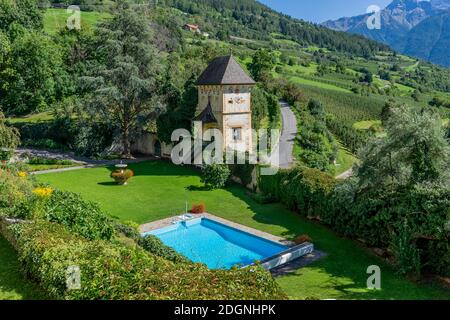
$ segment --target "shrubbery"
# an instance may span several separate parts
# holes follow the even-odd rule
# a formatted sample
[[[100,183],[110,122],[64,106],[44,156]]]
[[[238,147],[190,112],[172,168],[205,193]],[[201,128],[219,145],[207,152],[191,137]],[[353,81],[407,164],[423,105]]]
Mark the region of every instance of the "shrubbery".
[[[148,252],[165,259],[171,261],[175,263],[186,263],[191,262],[187,258],[181,255],[170,247],[164,245],[157,237],[152,235],[148,235],[139,239],[138,244]]]
[[[240,179],[243,186],[246,187],[251,183],[252,183],[253,177],[253,172],[255,169],[255,165],[254,165],[247,162],[244,164],[238,164],[230,165],[231,171],[231,175],[232,175]]]
[[[61,225],[44,221],[36,221],[31,224],[20,224],[9,227],[17,243],[20,261],[28,276],[36,280],[51,297],[58,299],[85,299],[89,300],[104,299],[118,300],[173,299],[280,299],[286,298],[279,287],[269,273],[258,267],[235,270],[209,270],[206,266],[189,263],[175,263],[148,252],[139,247],[133,247],[101,240],[89,240],[71,233]],[[69,266],[79,266],[81,273],[81,290],[68,290],[66,286],[66,271]]]
[[[367,245],[386,249],[393,254],[399,273],[414,273],[418,275],[424,271],[450,276],[450,247],[449,243],[450,227],[450,148],[444,136],[439,116],[422,110],[415,111],[405,107],[399,107],[386,122],[385,129],[387,136],[370,141],[361,151],[359,155],[361,162],[356,168],[354,177],[337,183],[333,178],[313,169],[297,168],[280,172],[274,176],[260,176],[260,190],[266,195],[282,202],[288,206],[312,217],[317,217],[339,233],[352,238],[363,240]]]
[[[228,180],[231,174],[230,170],[226,164],[213,164],[211,165],[207,165],[202,169],[201,182],[204,183],[207,188],[212,189],[216,189],[223,188]]]
[[[299,113],[298,118],[301,122],[299,126],[299,132],[297,136],[296,141],[300,147],[300,151],[296,154],[296,158],[304,165],[312,168],[316,168],[322,171],[331,172],[334,170],[333,161],[336,157],[337,153],[337,145],[332,134],[329,131],[326,125],[325,111],[321,103],[315,100],[310,100],[306,108],[297,102],[295,105]]]
[[[12,157],[14,150],[18,145],[20,141],[20,136],[18,130],[12,127],[6,125],[5,118],[0,108],[0,161],[8,161]]]
[[[38,165],[71,165],[74,163],[70,160],[62,159],[49,158],[37,157],[31,157],[28,162],[29,164]]]
[[[108,240],[113,237],[114,230],[109,217],[102,212],[97,204],[85,200],[77,194],[69,192],[65,192],[56,190],[46,202],[43,211],[43,218],[51,222],[55,222],[65,226],[71,231],[88,239],[101,239]]]
[[[278,174],[271,176],[260,176],[259,186],[261,191],[265,194],[276,200],[280,201],[287,205],[289,208],[299,210],[300,213],[309,216],[319,216],[329,211],[331,196],[333,192],[335,184],[335,179],[331,176],[316,169],[299,166],[289,170],[281,170]]]
[[[20,177],[19,172],[15,170],[0,169],[0,215],[7,216],[15,215],[18,211],[26,205],[32,196],[33,184],[26,178]]]

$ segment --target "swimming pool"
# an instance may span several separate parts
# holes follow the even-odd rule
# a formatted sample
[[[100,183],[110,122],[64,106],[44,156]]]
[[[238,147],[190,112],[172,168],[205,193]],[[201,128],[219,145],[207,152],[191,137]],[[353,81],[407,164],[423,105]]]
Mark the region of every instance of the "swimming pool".
[[[211,269],[228,269],[235,265],[245,266],[253,263],[257,260],[260,261],[278,254],[288,249],[288,247],[283,245],[251,234],[228,226],[219,222],[206,218],[198,218],[192,220],[179,222],[173,225],[149,232],[143,235],[155,235],[166,245],[174,249],[194,262],[204,263]]]

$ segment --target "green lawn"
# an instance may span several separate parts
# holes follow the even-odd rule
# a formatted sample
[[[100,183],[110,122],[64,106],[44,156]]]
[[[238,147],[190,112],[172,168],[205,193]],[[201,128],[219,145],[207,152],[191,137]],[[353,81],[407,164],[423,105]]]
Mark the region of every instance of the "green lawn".
[[[77,166],[81,166],[81,164],[78,164],[74,163],[70,165],[52,164],[27,164],[27,168],[29,172],[43,171],[47,170],[58,169],[68,168]]]
[[[291,275],[277,278],[278,282],[293,299],[315,298],[358,299],[442,299],[450,297],[449,293],[431,285],[418,285],[396,275],[391,267],[352,241],[340,237],[328,229],[314,222],[309,221],[290,211],[279,204],[262,205],[256,202],[247,195],[247,191],[238,185],[233,185],[224,190],[204,191],[197,171],[189,167],[175,166],[168,162],[143,162],[131,166],[136,175],[127,186],[115,186],[109,177],[110,172],[109,168],[95,168],[36,176],[41,181],[62,189],[78,192],[88,199],[97,201],[110,214],[123,220],[130,220],[140,223],[152,221],[183,212],[186,201],[190,204],[197,201],[204,201],[208,212],[239,223],[290,239],[300,234],[308,234],[312,237],[317,248],[328,253],[326,258],[298,271]],[[382,290],[374,291],[366,289],[367,269],[371,265],[380,265],[382,272]]]
[[[11,123],[25,123],[25,122],[29,123],[33,123],[45,121],[49,121],[54,119],[54,116],[49,112],[43,112],[41,113],[33,114],[26,116],[22,117],[10,118],[6,119]]]
[[[72,13],[67,13],[66,9],[46,9],[44,16],[44,29],[47,33],[51,34],[55,34],[60,30],[66,27],[67,23],[67,19],[72,16]],[[81,28],[90,28],[103,19],[105,19],[111,16],[109,13],[103,12],[94,12],[96,11],[89,12],[83,11],[80,16],[81,18]]]
[[[337,176],[352,168],[354,163],[357,161],[357,158],[346,148],[340,143],[339,144],[339,148],[337,158],[336,160],[337,164],[335,168],[335,176]]]
[[[39,290],[39,289],[30,282],[25,280],[20,270],[19,264],[16,253],[7,241],[0,235],[0,300],[42,299],[44,296]]]
[[[377,126],[381,126],[381,120],[366,120],[364,121],[360,121],[353,124],[353,127],[358,130],[369,130],[372,126],[376,125]]]

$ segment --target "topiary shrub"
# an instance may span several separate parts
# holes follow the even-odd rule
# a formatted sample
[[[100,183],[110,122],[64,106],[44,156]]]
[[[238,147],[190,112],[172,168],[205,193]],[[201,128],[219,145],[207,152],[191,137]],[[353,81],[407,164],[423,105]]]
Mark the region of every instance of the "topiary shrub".
[[[115,181],[117,183],[120,185],[126,185],[129,179],[134,176],[134,172],[132,170],[128,169],[125,170],[120,169],[113,171],[111,174],[111,179],[112,177]]]
[[[206,165],[202,170],[201,180],[205,185],[208,189],[216,189],[223,188],[228,180],[230,176],[230,170],[227,165],[223,164],[213,164],[211,165]]]

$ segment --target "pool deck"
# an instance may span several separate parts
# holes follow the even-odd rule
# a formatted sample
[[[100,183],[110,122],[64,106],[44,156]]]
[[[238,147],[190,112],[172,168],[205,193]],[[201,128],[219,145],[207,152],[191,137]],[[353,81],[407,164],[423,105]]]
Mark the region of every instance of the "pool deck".
[[[283,245],[291,247],[296,244],[293,242],[277,236],[252,228],[236,223],[230,221],[216,216],[208,213],[204,213],[202,214],[193,214],[193,219],[200,218],[205,218],[221,223],[225,225],[257,236]],[[141,225],[139,228],[140,233],[144,233],[169,226],[171,226],[173,221],[179,217],[179,215],[156,221]]]

